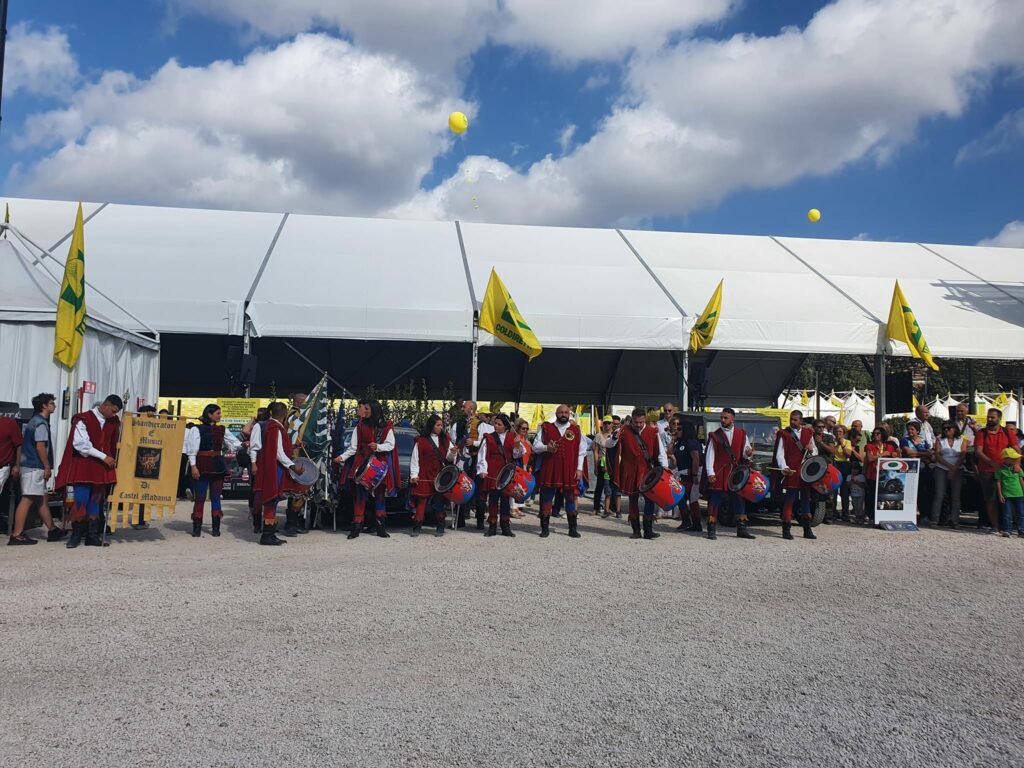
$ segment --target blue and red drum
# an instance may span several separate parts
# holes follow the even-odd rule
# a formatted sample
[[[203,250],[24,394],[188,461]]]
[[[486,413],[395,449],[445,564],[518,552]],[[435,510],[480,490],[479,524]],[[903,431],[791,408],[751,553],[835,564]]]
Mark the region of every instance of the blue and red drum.
[[[469,475],[454,465],[449,465],[442,468],[438,473],[434,481],[435,491],[454,504],[466,504],[472,499],[475,489],[475,483]]]
[[[371,492],[375,490],[385,478],[388,470],[387,463],[383,460],[371,454],[357,469],[355,476],[355,481]]]
[[[533,474],[527,469],[514,462],[510,462],[503,467],[497,478],[497,489],[505,496],[513,499],[518,503],[522,503],[535,491],[536,480]]]
[[[685,495],[685,490],[679,480],[667,469],[660,467],[655,467],[648,470],[640,484],[639,489],[644,496],[665,511],[669,511],[681,502]]]
[[[756,503],[763,501],[769,495],[769,480],[765,475],[749,466],[738,466],[730,473],[728,484],[729,490],[749,502]]]

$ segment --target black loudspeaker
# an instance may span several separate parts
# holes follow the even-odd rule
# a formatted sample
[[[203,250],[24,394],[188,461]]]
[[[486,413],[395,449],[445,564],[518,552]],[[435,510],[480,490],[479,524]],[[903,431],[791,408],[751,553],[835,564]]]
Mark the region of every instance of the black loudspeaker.
[[[913,384],[911,372],[886,374],[885,380],[886,410],[890,413],[910,412],[914,411],[913,400]]]
[[[242,354],[237,381],[242,384],[247,385],[253,385],[256,381],[257,375],[258,359],[256,355],[248,354]]]

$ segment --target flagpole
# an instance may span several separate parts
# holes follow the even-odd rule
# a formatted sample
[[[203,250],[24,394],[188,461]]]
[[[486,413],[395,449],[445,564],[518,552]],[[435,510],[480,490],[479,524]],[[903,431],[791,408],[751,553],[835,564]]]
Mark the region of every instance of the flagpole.
[[[683,350],[682,358],[681,383],[681,409],[684,413],[689,410],[689,386],[688,382],[689,376],[689,349],[688,346]]]
[[[476,401],[478,393],[478,358],[479,336],[479,312],[474,310],[473,325],[472,358],[471,389],[471,400]]]

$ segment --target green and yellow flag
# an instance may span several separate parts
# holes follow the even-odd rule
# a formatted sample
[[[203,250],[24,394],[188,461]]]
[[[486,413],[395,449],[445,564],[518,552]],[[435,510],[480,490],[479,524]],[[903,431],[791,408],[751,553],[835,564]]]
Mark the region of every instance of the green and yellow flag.
[[[524,353],[531,360],[543,352],[538,339],[519,311],[493,267],[480,313],[479,326],[509,345]]]
[[[888,321],[887,332],[888,338],[905,343],[909,348],[910,352],[913,357],[922,359],[930,368],[937,371],[939,368],[932,358],[929,348],[913,312],[909,306],[907,301],[897,280],[895,284]]]
[[[77,361],[83,345],[86,323],[84,233],[82,205],[79,204],[75,225],[58,300],[55,329],[54,358],[69,369],[73,368]]]
[[[723,282],[721,279],[704,311],[697,320],[690,333],[690,351],[695,352],[710,345],[713,339],[721,311]]]

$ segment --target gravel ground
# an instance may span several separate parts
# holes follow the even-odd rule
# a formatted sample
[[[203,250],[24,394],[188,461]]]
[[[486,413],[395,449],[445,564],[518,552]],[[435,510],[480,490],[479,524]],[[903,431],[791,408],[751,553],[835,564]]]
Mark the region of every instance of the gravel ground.
[[[411,539],[398,527],[390,540],[314,533],[274,549],[256,546],[240,502],[228,502],[224,537],[191,539],[186,505],[149,531],[120,533],[106,550],[43,544],[0,552],[0,634],[8,648],[2,662],[0,766],[606,766],[730,765],[751,766],[1007,766],[1024,764],[1022,641],[1024,540],[945,530],[897,534],[842,526],[818,527],[819,540],[782,541],[779,527],[757,526],[753,543],[726,534],[714,543],[660,524],[659,541],[629,541],[627,521],[581,517],[582,540],[568,539],[564,520],[554,520],[552,538],[540,540],[535,516],[516,521],[517,539],[484,539],[474,530]]]

